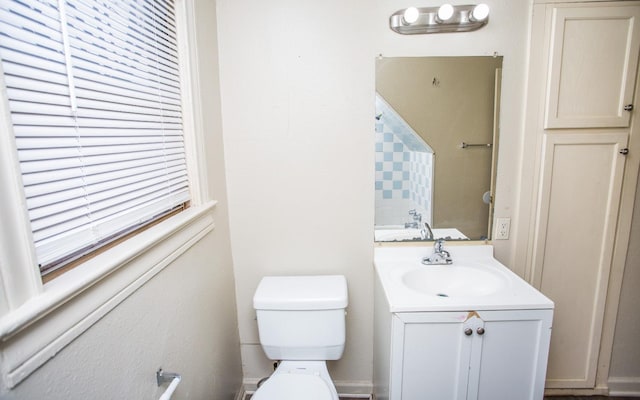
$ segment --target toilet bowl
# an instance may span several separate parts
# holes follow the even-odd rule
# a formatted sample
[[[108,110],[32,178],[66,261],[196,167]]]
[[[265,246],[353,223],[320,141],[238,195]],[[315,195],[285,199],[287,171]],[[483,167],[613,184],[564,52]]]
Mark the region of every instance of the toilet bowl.
[[[329,375],[325,361],[282,361],[276,370],[258,389],[251,397],[252,400],[338,400],[339,398],[335,387]]]
[[[345,310],[348,303],[346,277],[339,275],[324,275],[322,276],[294,276],[264,277],[255,292],[253,302],[256,313],[260,343],[268,358],[281,361],[276,370],[253,394],[252,400],[338,400],[338,395],[327,369],[326,360],[338,360],[343,354],[345,342]]]

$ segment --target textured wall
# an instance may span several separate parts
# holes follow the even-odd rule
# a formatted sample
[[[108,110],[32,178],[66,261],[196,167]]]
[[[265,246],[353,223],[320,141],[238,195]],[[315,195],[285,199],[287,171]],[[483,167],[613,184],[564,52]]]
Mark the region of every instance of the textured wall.
[[[158,388],[155,381],[155,371],[160,367],[183,374],[183,379],[176,390],[176,399],[233,399],[241,380],[241,373],[235,311],[233,307],[233,279],[228,258],[214,253],[224,254],[224,249],[219,247],[221,232],[214,231],[206,236],[186,253],[142,287],[14,389],[2,395],[2,399],[65,400],[107,399],[157,399],[165,388]]]

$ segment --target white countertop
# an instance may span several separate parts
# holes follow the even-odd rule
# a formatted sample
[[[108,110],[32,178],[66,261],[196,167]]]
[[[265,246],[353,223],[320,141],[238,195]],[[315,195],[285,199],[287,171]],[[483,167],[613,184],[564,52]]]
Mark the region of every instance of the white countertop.
[[[402,276],[406,273],[419,269],[432,267],[421,263],[422,258],[433,254],[433,246],[419,246],[375,247],[374,264],[376,272],[381,282],[391,312],[402,312],[480,310],[546,309],[552,309],[554,305],[552,301],[546,297],[493,257],[493,245],[444,246],[446,250],[450,252],[453,262],[452,267],[461,266],[472,268],[484,269],[496,275],[504,284],[495,293],[477,296],[459,296],[441,297],[412,289],[403,283]],[[447,266],[440,266],[437,268],[447,268]]]

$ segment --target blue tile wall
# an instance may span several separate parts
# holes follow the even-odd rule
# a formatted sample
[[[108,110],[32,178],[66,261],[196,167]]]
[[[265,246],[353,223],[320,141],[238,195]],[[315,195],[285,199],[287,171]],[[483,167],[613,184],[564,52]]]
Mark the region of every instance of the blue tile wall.
[[[376,219],[380,210],[393,210],[393,201],[405,201],[400,204],[408,209],[413,208],[424,214],[425,221],[431,222],[432,177],[433,173],[433,153],[410,127],[388,104],[377,99],[376,103],[375,148],[375,186],[377,202],[389,202],[389,204],[376,204]],[[401,218],[409,220],[404,210]],[[400,224],[406,221],[396,221]]]

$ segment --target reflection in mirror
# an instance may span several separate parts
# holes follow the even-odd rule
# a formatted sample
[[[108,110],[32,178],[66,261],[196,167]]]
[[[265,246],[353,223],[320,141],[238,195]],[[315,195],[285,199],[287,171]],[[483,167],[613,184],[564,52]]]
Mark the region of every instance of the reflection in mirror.
[[[444,238],[448,240],[481,240],[490,238],[498,138],[499,104],[502,57],[414,57],[387,58],[379,57],[376,62],[376,112],[375,116],[376,142],[376,178],[375,241],[429,240]]]

